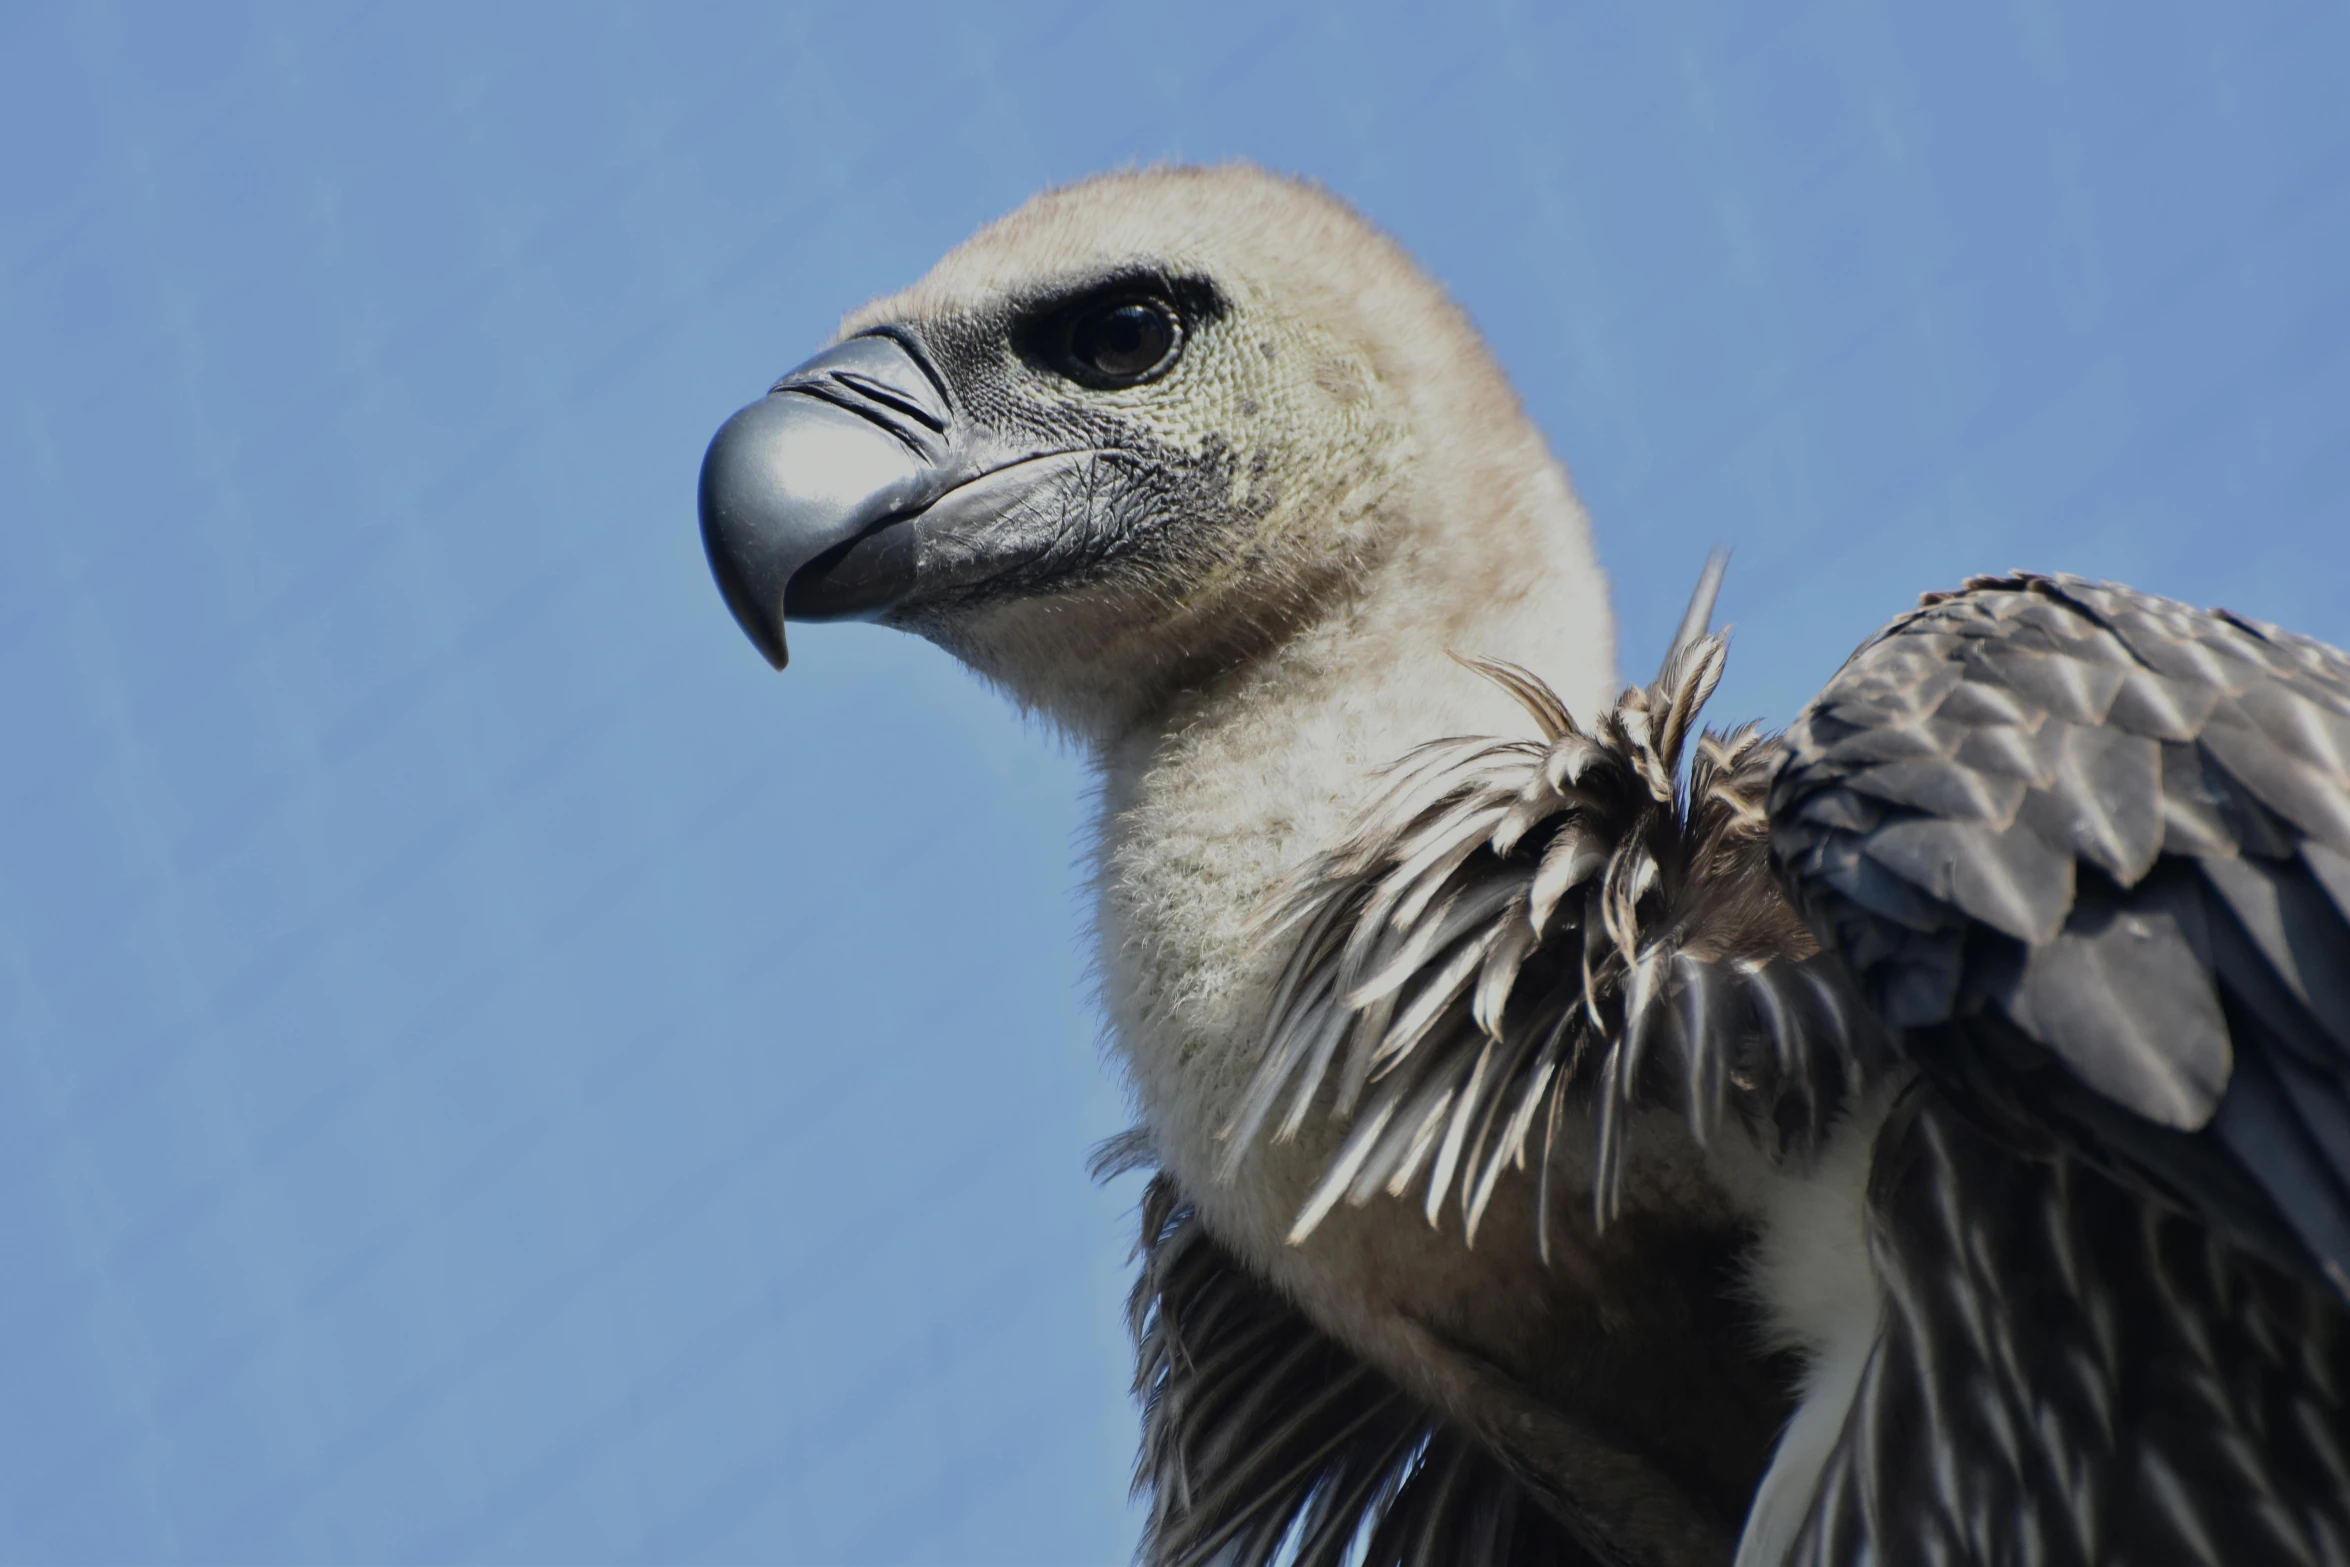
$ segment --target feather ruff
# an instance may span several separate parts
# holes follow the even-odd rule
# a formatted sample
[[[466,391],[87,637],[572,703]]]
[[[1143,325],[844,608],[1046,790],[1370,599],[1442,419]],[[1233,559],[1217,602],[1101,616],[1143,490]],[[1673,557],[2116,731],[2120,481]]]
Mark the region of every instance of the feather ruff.
[[[1776,747],[1751,724],[1729,733],[1695,731],[1727,657],[1721,634],[1681,637],[1654,684],[1630,688],[1587,729],[1537,676],[1506,662],[1461,660],[1512,694],[1534,719],[1539,739],[1444,739],[1408,754],[1349,834],[1282,883],[1261,920],[1268,936],[1292,941],[1251,1082],[1224,1133],[1226,1179],[1262,1134],[1287,1141],[1316,1113],[1340,1117],[1349,1130],[1288,1236],[1301,1243],[1337,1205],[1418,1191],[1429,1223],[1454,1205],[1471,1245],[1499,1184],[1513,1171],[1533,1171],[1539,1239],[1548,1258],[1550,1179],[1562,1119],[1587,1104],[1596,1119],[1595,1217],[1602,1223],[1621,1209],[1627,1119],[1643,1104],[1676,1104],[1701,1142],[1733,1118],[1776,1155],[1811,1152],[1841,1104],[1868,1081],[1883,1052],[1843,976],[1787,904],[1770,870],[1764,803]]]

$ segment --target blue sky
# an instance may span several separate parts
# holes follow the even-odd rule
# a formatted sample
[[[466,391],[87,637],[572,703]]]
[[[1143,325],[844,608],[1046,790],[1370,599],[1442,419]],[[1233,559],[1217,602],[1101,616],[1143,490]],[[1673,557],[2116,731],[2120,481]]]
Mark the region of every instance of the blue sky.
[[[1089,1185],[1084,1152],[1122,1124],[1087,997],[1078,857],[1085,770],[927,647],[864,627],[803,631],[780,678],[739,637],[706,578],[691,506],[708,435],[857,305],[1039,187],[1125,162],[1245,156],[1322,179],[1391,229],[1458,292],[1577,476],[1616,587],[1628,669],[1652,663],[1709,544],[1737,550],[1722,608],[1739,632],[1716,715],[1786,720],[1855,642],[1926,589],[2018,564],[2103,575],[2350,641],[2350,12],[2339,5],[1601,5],[757,6],[15,3],[0,13],[0,721],[0,1554],[23,1560],[1120,1562],[1133,1543],[1122,1299],[1134,1184]]]

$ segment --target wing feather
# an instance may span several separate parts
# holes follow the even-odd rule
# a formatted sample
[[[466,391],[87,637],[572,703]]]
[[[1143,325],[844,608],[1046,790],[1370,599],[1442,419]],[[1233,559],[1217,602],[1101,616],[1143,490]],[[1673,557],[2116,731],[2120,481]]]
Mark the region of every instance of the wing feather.
[[[1817,935],[1843,958],[1865,997],[1930,1072],[2039,1136],[2053,1132],[2263,1251],[2289,1233],[2307,1250],[2290,1263],[2339,1282],[2350,1261],[2350,659],[2324,645],[2243,619],[2075,578],[2018,575],[1973,580],[1957,595],[1931,595],[1861,649],[1790,729],[1769,800],[1775,858]],[[1936,756],[1880,762],[1926,733],[1941,741],[1957,734]],[[2071,1086],[2035,1075],[2052,1059]],[[2195,1142],[2189,1158],[2154,1129]]]

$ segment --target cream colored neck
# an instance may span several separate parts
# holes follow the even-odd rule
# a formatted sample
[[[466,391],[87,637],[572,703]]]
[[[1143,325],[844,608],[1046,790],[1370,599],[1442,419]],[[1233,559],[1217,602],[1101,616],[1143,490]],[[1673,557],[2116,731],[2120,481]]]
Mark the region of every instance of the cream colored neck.
[[[1220,1131],[1247,1079],[1277,957],[1248,925],[1276,879],[1341,833],[1376,785],[1376,771],[1422,743],[1452,735],[1528,733],[1527,718],[1504,694],[1446,656],[1452,652],[1506,658],[1536,670],[1585,714],[1614,695],[1611,622],[1582,521],[1560,479],[1552,507],[1527,508],[1484,529],[1411,529],[1342,612],[1306,630],[1211,690],[1185,694],[1158,723],[1104,746],[1097,759],[1103,782],[1097,844],[1099,977],[1113,1034],[1163,1161],[1195,1196],[1224,1212],[1219,1231],[1283,1229],[1320,1153],[1308,1144],[1252,1162],[1234,1194],[1208,1192]]]

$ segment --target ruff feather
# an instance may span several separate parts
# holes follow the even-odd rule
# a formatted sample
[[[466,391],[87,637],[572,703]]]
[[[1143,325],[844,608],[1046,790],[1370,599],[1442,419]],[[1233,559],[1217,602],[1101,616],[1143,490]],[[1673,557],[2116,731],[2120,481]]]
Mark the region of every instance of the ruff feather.
[[[1769,867],[1764,803],[1777,744],[1754,727],[1696,733],[1696,720],[1722,677],[1727,640],[1704,629],[1719,565],[1714,563],[1655,682],[1630,688],[1587,729],[1532,672],[1494,659],[1461,659],[1519,701],[1538,737],[1443,739],[1407,755],[1345,838],[1282,882],[1260,920],[1266,933],[1294,936],[1249,1086],[1225,1131],[1227,1177],[1270,1121],[1276,1141],[1294,1137],[1317,1108],[1348,1122],[1348,1132],[1295,1222],[1289,1240],[1302,1242],[1337,1205],[1405,1194],[1424,1174],[1423,1209],[1433,1224],[1455,1203],[1470,1244],[1505,1174],[1532,1166],[1544,1215],[1558,1127],[1581,1104],[1596,1116],[1595,1218],[1603,1224],[1621,1208],[1626,1123],[1642,1104],[1676,1104],[1701,1141],[1733,1115],[1775,1155],[1811,1152],[1844,1099],[1864,1082],[1875,1053],[1847,983],[1785,901]]]

